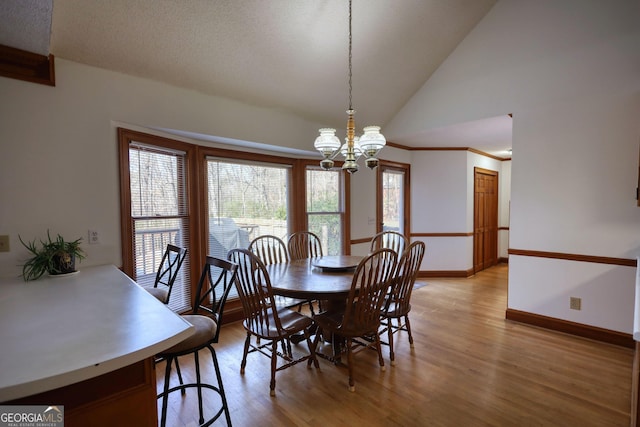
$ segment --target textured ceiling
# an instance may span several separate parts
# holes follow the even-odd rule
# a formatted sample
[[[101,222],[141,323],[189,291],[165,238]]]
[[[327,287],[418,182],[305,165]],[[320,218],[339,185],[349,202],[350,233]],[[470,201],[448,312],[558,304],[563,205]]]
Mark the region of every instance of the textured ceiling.
[[[0,3],[0,44],[43,55],[49,55],[51,23],[51,17],[53,5],[53,0],[2,0]]]
[[[0,43],[42,53],[43,40],[50,36],[50,52],[60,58],[164,82],[204,93],[236,99],[247,103],[293,112],[325,126],[344,128],[348,104],[348,2],[344,0],[3,0],[0,4]],[[353,102],[359,125],[378,124],[384,127],[492,7],[496,0],[353,0]],[[22,16],[33,15],[32,22]],[[53,15],[48,22],[53,1]]]

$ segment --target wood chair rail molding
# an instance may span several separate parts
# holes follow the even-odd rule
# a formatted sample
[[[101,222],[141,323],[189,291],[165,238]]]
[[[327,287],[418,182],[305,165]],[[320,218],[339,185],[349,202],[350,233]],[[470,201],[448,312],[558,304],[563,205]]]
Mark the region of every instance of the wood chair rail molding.
[[[412,237],[466,237],[473,236],[474,232],[451,232],[439,233],[431,232],[433,233],[425,232],[418,232],[414,233],[411,233],[407,236]],[[350,244],[356,244],[369,243],[373,236],[368,237],[353,239],[350,240]],[[498,227],[498,231],[508,231],[511,229],[507,226],[501,226],[503,227]]]
[[[469,237],[473,236],[474,232],[448,232],[444,233],[411,233],[408,235],[410,238],[415,237]],[[350,244],[354,245],[355,244],[369,243],[373,237],[372,235],[371,237],[367,237],[355,239],[350,239]],[[500,227],[499,230],[508,230],[508,227]]]
[[[472,232],[447,232],[445,233],[412,233],[411,232],[410,237],[467,237],[472,236],[475,234]]]
[[[635,259],[619,258],[599,256],[553,252],[540,251],[517,249],[511,248],[507,252],[511,255],[515,255],[533,257],[537,257],[557,259],[575,261],[614,265],[637,267],[637,262]]]
[[[367,237],[355,239],[351,239],[350,242],[351,245],[357,244],[370,243],[373,236],[369,237]]]

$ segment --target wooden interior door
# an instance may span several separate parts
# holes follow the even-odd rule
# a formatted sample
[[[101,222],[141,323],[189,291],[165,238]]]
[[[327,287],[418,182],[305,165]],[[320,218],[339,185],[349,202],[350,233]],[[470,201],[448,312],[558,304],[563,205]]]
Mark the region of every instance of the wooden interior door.
[[[478,272],[496,264],[498,260],[497,242],[498,240],[498,172],[480,168],[474,168],[474,256],[474,272]]]

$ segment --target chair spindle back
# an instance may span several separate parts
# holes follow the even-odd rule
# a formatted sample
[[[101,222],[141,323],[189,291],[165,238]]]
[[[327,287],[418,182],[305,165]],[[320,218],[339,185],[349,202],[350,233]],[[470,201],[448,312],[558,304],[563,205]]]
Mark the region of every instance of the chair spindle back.
[[[264,235],[256,238],[249,244],[249,250],[260,258],[261,261],[266,265],[281,263],[285,263],[289,261],[289,257],[286,244],[278,237],[271,235]]]
[[[247,328],[264,337],[269,336],[269,329],[274,328],[278,331],[283,330],[277,312],[275,299],[271,287],[270,279],[264,264],[254,253],[244,249],[234,249],[228,252],[228,259],[238,265],[238,269],[235,284],[243,307],[244,321]]]
[[[396,253],[391,249],[383,248],[375,251],[361,261],[355,271],[349,295],[341,328],[348,332],[352,336],[361,336],[377,330],[380,320],[380,313],[394,276],[396,267],[397,257]]]
[[[300,231],[292,234],[288,239],[287,245],[291,260],[320,257],[323,256],[323,252],[321,242],[317,235],[308,231]]]

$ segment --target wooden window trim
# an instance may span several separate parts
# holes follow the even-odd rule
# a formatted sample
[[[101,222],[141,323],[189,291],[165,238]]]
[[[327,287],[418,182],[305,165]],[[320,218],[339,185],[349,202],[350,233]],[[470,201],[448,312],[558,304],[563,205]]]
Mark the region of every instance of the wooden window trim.
[[[134,277],[133,248],[131,244],[133,240],[133,225],[131,221],[131,199],[129,161],[129,147],[132,142],[137,142],[169,149],[179,150],[185,152],[185,166],[186,170],[185,179],[185,187],[189,201],[188,214],[191,218],[188,238],[191,245],[188,249],[190,253],[190,260],[191,294],[195,296],[194,281],[200,277],[202,263],[192,252],[193,242],[198,240],[199,232],[197,217],[197,203],[194,191],[194,171],[196,149],[194,145],[162,137],[122,128],[118,128],[119,163],[120,173],[120,192],[122,271],[130,277]]]

